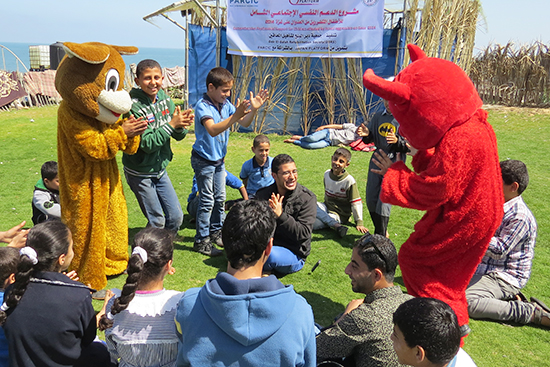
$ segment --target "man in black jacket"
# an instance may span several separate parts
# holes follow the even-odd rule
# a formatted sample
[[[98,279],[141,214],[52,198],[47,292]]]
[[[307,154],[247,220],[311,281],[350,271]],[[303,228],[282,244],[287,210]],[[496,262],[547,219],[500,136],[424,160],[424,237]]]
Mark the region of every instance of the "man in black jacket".
[[[256,198],[260,200],[268,200],[271,207],[277,217],[277,226],[274,237],[274,245],[270,256],[264,266],[264,273],[273,273],[279,277],[299,271],[303,266],[311,248],[311,234],[316,215],[316,208],[317,198],[311,191],[297,182],[298,176],[294,160],[288,154],[280,154],[273,159],[272,166],[272,175],[276,181],[271,185],[257,191]]]

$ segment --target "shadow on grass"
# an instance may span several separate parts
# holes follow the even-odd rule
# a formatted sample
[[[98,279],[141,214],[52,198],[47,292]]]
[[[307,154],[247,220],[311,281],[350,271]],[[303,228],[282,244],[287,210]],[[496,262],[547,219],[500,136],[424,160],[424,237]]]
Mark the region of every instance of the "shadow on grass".
[[[323,229],[319,230],[314,230],[311,240],[312,244],[316,242],[331,241],[335,242],[339,244],[344,248],[353,248],[353,245],[356,239],[354,235],[348,235],[343,238],[339,237],[336,232],[330,229]]]
[[[303,296],[311,306],[313,310],[314,316],[316,321],[323,326],[327,326],[331,324],[336,316],[344,312],[345,306],[341,304],[337,303],[326,297],[317,293],[312,292],[308,291],[303,291],[298,293]]]

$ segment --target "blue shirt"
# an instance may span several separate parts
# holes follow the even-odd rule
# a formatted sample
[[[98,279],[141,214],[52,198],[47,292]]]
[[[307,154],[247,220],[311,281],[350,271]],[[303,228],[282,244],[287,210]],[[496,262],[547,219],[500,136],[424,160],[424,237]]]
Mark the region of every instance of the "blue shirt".
[[[193,146],[193,150],[201,157],[209,161],[215,162],[223,159],[227,152],[227,147],[229,135],[229,128],[214,137],[210,135],[202,123],[208,119],[212,119],[215,124],[219,123],[233,115],[236,109],[232,103],[226,100],[220,108],[205,94],[197,103],[195,107],[195,132],[196,140]]]
[[[242,168],[240,174],[240,179],[247,179],[247,185],[246,189],[249,196],[252,196],[256,194],[257,190],[270,185],[274,182],[274,178],[272,176],[271,165],[274,157],[268,157],[266,163],[262,166],[259,165],[253,156],[252,159],[248,160],[243,163]]]

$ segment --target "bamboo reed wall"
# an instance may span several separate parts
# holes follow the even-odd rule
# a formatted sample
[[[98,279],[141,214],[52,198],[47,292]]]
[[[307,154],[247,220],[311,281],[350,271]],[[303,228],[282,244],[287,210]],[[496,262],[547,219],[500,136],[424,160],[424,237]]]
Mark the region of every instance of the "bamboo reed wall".
[[[521,107],[525,106],[534,107],[550,107],[550,46],[537,42],[530,45],[524,45],[516,48],[510,43],[503,46],[499,45],[489,46],[474,59],[470,72],[471,77],[484,103]]]

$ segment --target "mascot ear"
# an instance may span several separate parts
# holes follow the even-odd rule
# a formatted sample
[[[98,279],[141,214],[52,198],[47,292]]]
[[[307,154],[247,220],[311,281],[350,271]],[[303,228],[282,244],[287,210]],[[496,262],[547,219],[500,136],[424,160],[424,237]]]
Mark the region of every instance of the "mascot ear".
[[[364,74],[363,79],[363,83],[365,87],[375,94],[384,99],[392,102],[396,104],[405,104],[410,101],[411,91],[407,85],[394,80],[393,82],[388,81],[374,74],[373,69],[367,69]]]
[[[425,58],[427,57],[423,50],[421,49],[417,46],[413,44],[407,44],[407,48],[408,48],[411,61],[414,62],[420,59]]]
[[[92,42],[79,44],[70,42],[63,43],[63,47],[68,57],[76,57],[81,60],[87,63],[92,64],[100,64],[105,62],[109,58],[110,54],[110,50],[108,46],[104,44],[100,43]]]
[[[114,49],[122,55],[134,55],[138,53],[138,48],[133,46],[121,46],[111,45]]]

